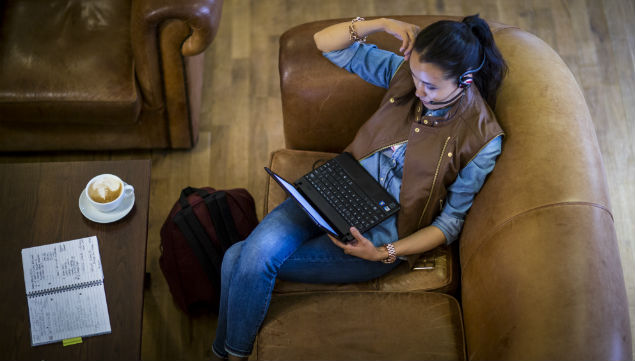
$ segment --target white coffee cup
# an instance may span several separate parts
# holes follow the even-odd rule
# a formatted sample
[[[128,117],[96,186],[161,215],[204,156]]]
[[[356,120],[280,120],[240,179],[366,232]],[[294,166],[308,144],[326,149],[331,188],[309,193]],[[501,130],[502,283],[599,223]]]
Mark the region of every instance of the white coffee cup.
[[[88,201],[96,210],[103,212],[109,212],[118,208],[124,199],[134,193],[134,187],[127,184],[116,175],[108,174],[100,174],[91,179],[88,183],[85,189],[85,194]]]

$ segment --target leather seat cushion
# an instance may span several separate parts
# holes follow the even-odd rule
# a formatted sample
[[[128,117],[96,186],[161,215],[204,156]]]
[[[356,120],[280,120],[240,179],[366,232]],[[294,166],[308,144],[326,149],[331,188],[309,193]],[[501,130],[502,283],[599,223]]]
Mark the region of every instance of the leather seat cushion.
[[[49,2],[9,0],[2,3],[0,13],[0,122],[75,123],[129,123],[135,121],[141,107],[136,86],[130,37],[130,0],[70,0]]]
[[[287,293],[317,291],[348,290],[415,291],[433,291],[453,293],[456,289],[458,284],[458,264],[456,256],[458,250],[454,247],[441,246],[424,254],[418,261],[414,268],[420,268],[411,270],[407,262],[404,262],[391,272],[377,279],[367,282],[351,284],[316,284],[300,283],[278,280],[274,291],[278,293]],[[282,149],[272,153],[270,164],[271,169],[289,181],[294,181],[318,165],[337,155],[333,153]],[[278,184],[269,177],[265,205],[265,215],[287,198],[286,194]]]
[[[254,353],[258,360],[300,360],[308,358],[327,360],[359,359],[364,360],[460,360],[465,359],[463,324],[459,304],[453,297],[444,294],[421,292],[317,292],[292,295],[277,295],[273,297],[267,316],[258,336]]]

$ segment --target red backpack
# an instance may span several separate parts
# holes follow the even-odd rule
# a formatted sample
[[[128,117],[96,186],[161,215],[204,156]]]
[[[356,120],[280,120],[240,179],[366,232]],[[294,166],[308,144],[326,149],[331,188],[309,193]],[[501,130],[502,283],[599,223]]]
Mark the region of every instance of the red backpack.
[[[253,197],[245,189],[217,190],[208,187],[200,189],[188,187],[182,190],[180,197],[170,212],[160,231],[161,241],[161,253],[159,264],[168,284],[174,300],[178,306],[190,315],[194,315],[207,311],[218,312],[220,293],[220,283],[221,265],[224,253],[233,244],[246,238],[258,223]]]

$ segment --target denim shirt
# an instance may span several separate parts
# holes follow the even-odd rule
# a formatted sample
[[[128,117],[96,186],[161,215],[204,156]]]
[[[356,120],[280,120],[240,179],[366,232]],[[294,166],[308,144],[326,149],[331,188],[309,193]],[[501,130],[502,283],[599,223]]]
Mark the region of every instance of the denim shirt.
[[[488,143],[459,173],[453,184],[449,186],[445,204],[441,212],[431,224],[440,229],[445,236],[448,245],[457,239],[462,229],[465,216],[472,205],[475,196],[481,188],[487,175],[493,170],[497,157],[501,152],[502,136],[498,136]],[[348,48],[322,54],[336,65],[359,76],[366,81],[374,85],[387,89],[393,76],[403,61],[403,57],[388,51],[379,49],[374,45],[355,42]],[[407,146],[407,142],[398,146],[379,151],[360,161],[361,165],[398,201],[403,177],[403,167]],[[377,246],[398,241],[396,214],[365,233],[364,236]],[[448,109],[427,110],[425,116],[443,116]]]

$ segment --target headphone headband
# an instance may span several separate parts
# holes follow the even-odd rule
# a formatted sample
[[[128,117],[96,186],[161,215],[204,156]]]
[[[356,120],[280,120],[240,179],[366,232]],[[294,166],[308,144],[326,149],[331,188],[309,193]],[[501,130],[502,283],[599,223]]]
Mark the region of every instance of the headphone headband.
[[[468,88],[472,84],[473,80],[470,76],[468,79],[467,75],[475,73],[479,71],[484,65],[485,61],[485,57],[484,57],[480,65],[475,69],[464,72],[458,79],[458,86],[462,88]]]

